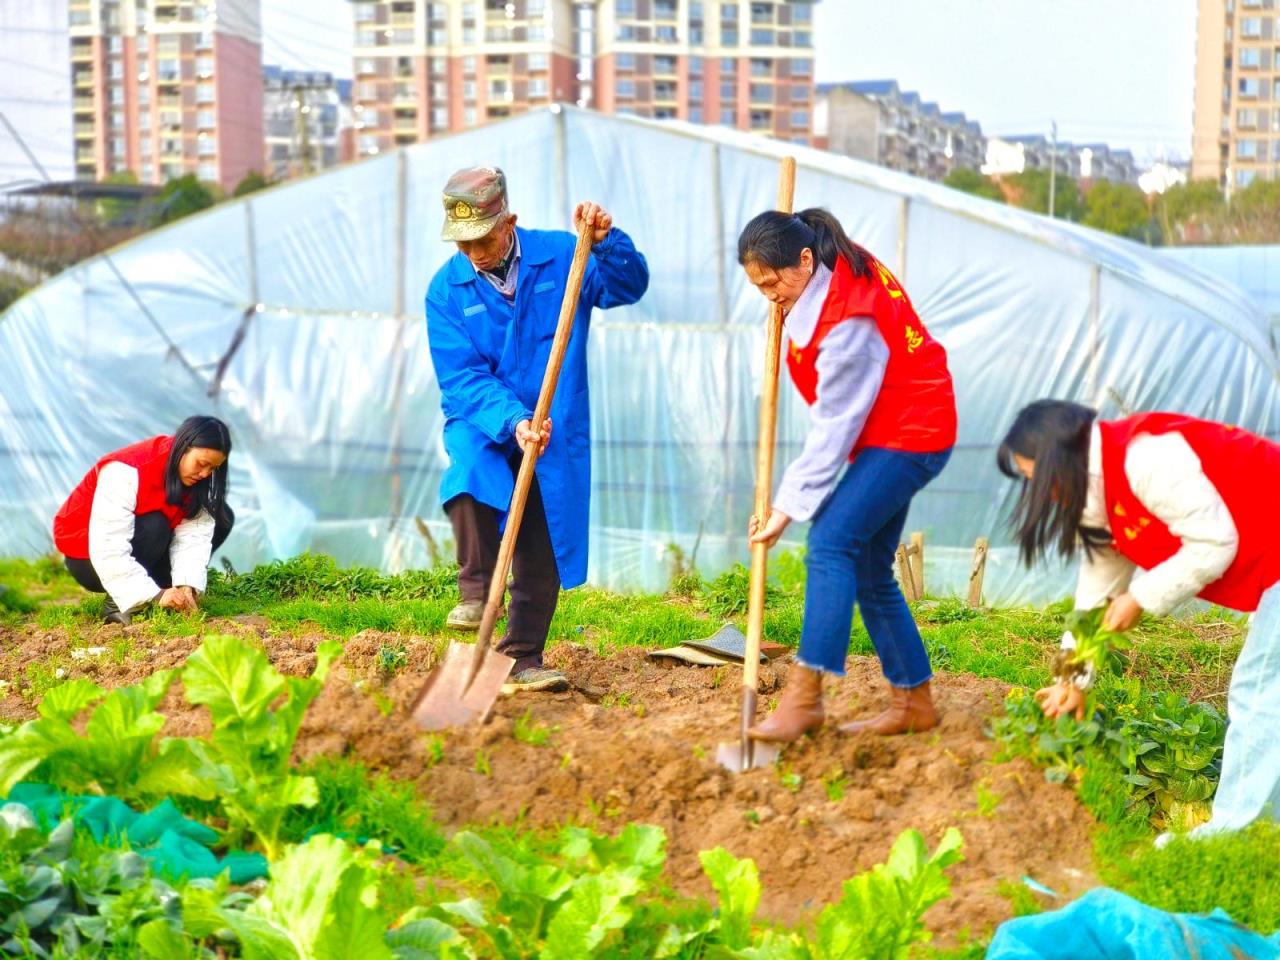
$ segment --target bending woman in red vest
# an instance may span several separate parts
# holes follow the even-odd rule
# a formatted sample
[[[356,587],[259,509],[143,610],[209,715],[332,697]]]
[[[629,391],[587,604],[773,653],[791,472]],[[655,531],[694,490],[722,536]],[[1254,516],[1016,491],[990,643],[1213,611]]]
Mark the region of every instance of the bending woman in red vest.
[[[1273,498],[1280,485],[1280,445],[1238,428],[1173,414],[1149,413],[1114,421],[1097,421],[1094,409],[1063,401],[1040,400],[1021,410],[998,451],[998,466],[1007,476],[1025,480],[1012,520],[1027,565],[1049,551],[1068,557],[1084,549],[1075,602],[1081,610],[1109,601],[1103,625],[1121,632],[1134,626],[1144,610],[1163,615],[1193,597],[1256,614],[1233,672],[1228,695],[1229,721],[1221,776],[1210,821],[1193,831],[1194,836],[1242,828],[1266,813],[1280,819],[1280,585],[1280,517]],[[1083,714],[1085,694],[1079,686],[1061,681],[1036,693],[1046,715]]]
[[[944,349],[927,332],[893,275],[868,252],[852,242],[829,212],[813,208],[793,215],[770,211],[753,218],[739,237],[739,259],[750,281],[785,313],[787,367],[797,388],[811,408],[810,426],[801,454],[787,467],[763,530],[751,523],[751,541],[773,544],[791,521],[812,521],[807,540],[805,610],[799,651],[776,710],[749,733],[760,740],[791,741],[823,724],[822,674],[843,675],[856,601],[890,687],[890,707],[873,718],[841,727],[842,731],[893,734],[933,727],[939,720],[930,693],[931,666],[912,615],[893,576],[893,561],[913,496],[943,470],[957,435],[954,397]]]
[[[195,609],[205,586],[210,555],[228,536],[235,518],[226,502],[228,458],[232,444],[226,425],[213,417],[199,416],[186,419],[174,436],[153,437],[103,457],[77,486],[54,518],[54,541],[73,577],[87,590],[106,593],[105,622],[127,624],[133,611],[150,601],[169,609]]]

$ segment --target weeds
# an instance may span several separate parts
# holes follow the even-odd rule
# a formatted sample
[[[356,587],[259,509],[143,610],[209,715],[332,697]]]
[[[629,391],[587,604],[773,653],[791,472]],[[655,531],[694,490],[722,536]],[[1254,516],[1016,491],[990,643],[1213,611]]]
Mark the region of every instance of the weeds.
[[[489,777],[492,773],[491,761],[489,751],[482,748],[476,750],[474,765],[474,771],[482,776]]]
[[[527,710],[515,721],[513,733],[516,740],[538,747],[547,745],[558,728],[538,723],[533,719],[531,710]]]
[[[843,769],[838,767],[827,774],[822,781],[827,798],[831,803],[838,803],[844,798],[849,781]]]

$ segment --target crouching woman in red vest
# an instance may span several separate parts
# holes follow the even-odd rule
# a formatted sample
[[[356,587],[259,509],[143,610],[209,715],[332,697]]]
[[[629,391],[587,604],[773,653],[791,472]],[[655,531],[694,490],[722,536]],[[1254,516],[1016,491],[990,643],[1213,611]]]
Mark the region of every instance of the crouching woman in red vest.
[[[1242,429],[1174,414],[1147,413],[1116,421],[1098,421],[1094,409],[1065,401],[1041,400],[1022,408],[998,451],[998,466],[1005,475],[1024,481],[1012,520],[1025,563],[1052,551],[1068,557],[1084,549],[1075,600],[1077,609],[1091,609],[1109,600],[1103,626],[1121,632],[1134,626],[1145,609],[1161,615],[1195,596],[1240,611],[1257,611],[1231,677],[1228,698],[1229,719],[1221,775],[1210,821],[1192,831],[1197,836],[1241,828],[1264,815],[1280,818],[1280,554],[1280,514],[1274,500],[1280,485],[1280,446]],[[1083,714],[1085,693],[1077,684],[1060,681],[1036,694],[1046,715]]]
[[[855,602],[877,652],[891,692],[888,709],[873,718],[841,727],[841,731],[892,734],[931,728],[939,722],[930,692],[931,666],[913,617],[893,576],[893,562],[913,496],[944,469],[956,437],[955,401],[944,349],[924,328],[903,289],[885,266],[848,238],[838,221],[824,210],[812,209],[793,215],[770,211],[753,218],[739,237],[739,259],[751,283],[785,312],[787,369],[811,411],[810,425],[801,454],[787,467],[763,530],[752,524],[751,541],[773,544],[791,521],[812,521],[807,540],[805,608],[799,651],[776,710],[749,733],[761,740],[791,741],[823,724],[822,675],[843,675]]]
[[[107,455],[92,468],[57,513],[53,524],[54,541],[74,579],[89,591],[106,593],[105,622],[129,624],[131,612],[151,601],[170,609],[194,610],[205,587],[210,554],[227,538],[235,518],[226,502],[228,458],[232,444],[226,425],[214,417],[197,416],[186,419],[174,435],[153,437]]]

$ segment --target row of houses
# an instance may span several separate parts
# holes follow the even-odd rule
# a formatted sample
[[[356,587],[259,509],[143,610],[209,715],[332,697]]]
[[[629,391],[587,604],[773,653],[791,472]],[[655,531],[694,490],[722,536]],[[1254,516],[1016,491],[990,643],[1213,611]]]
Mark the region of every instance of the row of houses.
[[[1140,171],[1131,151],[1099,143],[1079,144],[1053,141],[1041,134],[995,137],[984,135],[980,123],[957,111],[949,112],[891,80],[818,84],[814,130],[815,144],[830,150],[935,181],[944,180],[953,170],[968,169],[990,174],[1006,174],[1055,167],[1059,174],[1079,179],[1138,183]]]

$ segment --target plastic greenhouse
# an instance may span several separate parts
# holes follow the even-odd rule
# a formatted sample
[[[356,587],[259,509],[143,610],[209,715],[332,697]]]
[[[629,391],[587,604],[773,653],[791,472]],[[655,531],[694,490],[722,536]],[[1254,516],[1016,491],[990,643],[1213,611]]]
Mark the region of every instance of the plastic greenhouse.
[[[1029,575],[1016,564],[1003,526],[1013,488],[994,468],[993,448],[1020,404],[1045,395],[1089,401],[1109,413],[1170,408],[1275,434],[1280,428],[1280,369],[1264,315],[1245,296],[1138,245],[975,198],[851,159],[726,130],[552,108],[381,156],[218,206],[67,271],[21,300],[0,318],[0,555],[35,555],[51,550],[50,521],[61,500],[98,456],[142,437],[171,430],[191,412],[216,412],[234,429],[231,500],[240,521],[224,552],[238,569],[308,549],[391,570],[429,563],[429,536],[447,556],[449,529],[436,495],[444,461],[439,400],[428,355],[422,303],[428,280],[453,250],[439,240],[441,187],[452,170],[479,162],[500,165],[508,173],[512,206],[526,226],[567,228],[575,200],[596,199],[633,238],[651,263],[651,290],[637,306],[596,314],[590,334],[594,488],[591,509],[591,583],[617,588],[661,588],[669,577],[668,546],[675,543],[707,575],[745,557],[765,309],[734,261],[738,228],[775,200],[777,159],[788,151],[798,156],[797,206],[828,206],[855,237],[895,269],[929,327],[948,349],[959,401],[961,440],[948,468],[917,500],[907,527],[926,532],[929,590],[963,591],[975,537],[992,537],[985,596],[994,603],[1058,596],[1070,585],[1064,570]],[[776,475],[800,447],[807,411],[784,383]]]

